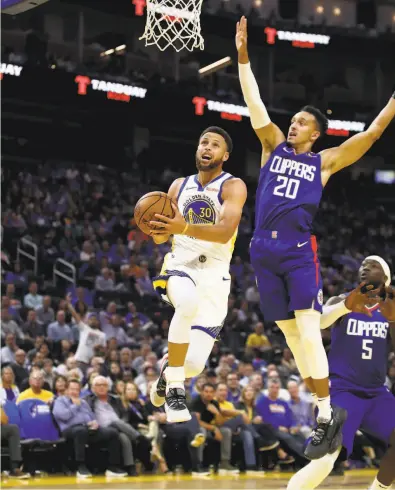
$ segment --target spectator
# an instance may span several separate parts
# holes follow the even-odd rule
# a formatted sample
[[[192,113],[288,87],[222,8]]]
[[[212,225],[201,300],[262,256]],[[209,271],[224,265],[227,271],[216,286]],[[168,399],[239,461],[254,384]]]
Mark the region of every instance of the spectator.
[[[1,369],[1,380],[0,399],[1,405],[7,400],[13,403],[17,398],[19,394],[19,389],[15,384],[15,380],[14,373],[11,367],[8,366]]]
[[[99,444],[108,448],[110,465],[106,472],[106,476],[126,476],[126,473],[122,472],[119,467],[120,463],[120,445],[117,430],[110,427],[105,428],[100,427],[91,408],[88,403],[80,398],[80,394],[81,386],[79,380],[71,379],[68,383],[66,395],[58,398],[54,401],[53,413],[63,435],[66,439],[72,441],[74,446],[75,458],[77,465],[77,477],[87,478],[92,476],[86,465],[86,444]]]
[[[225,420],[221,413],[218,401],[214,400],[215,394],[215,387],[207,382],[203,387],[201,395],[193,399],[190,405],[190,411],[195,414],[199,422],[201,432],[207,437],[213,438],[221,444],[221,457],[220,470],[225,473],[238,473],[238,470],[230,464],[232,441],[232,429],[220,426]]]
[[[289,404],[293,414],[293,418],[295,423],[302,435],[306,438],[311,434],[312,429],[315,424],[313,416],[313,409],[311,404],[306,401],[301,399],[299,391],[299,384],[295,381],[288,381],[287,388],[290,394],[290,400]]]
[[[241,390],[237,373],[233,372],[227,375],[227,381],[228,395],[227,400],[232,403],[237,403],[240,399],[241,394]]]
[[[256,404],[257,394],[253,387],[248,385],[243,389],[241,401],[235,407],[245,412],[249,420],[252,425],[252,429],[256,432],[259,442],[259,451],[270,451],[276,448],[279,464],[291,464],[296,460],[291,456],[290,456],[281,448],[279,448],[279,442],[273,429],[270,424],[264,423],[262,417],[256,412]]]
[[[142,262],[140,267],[141,271],[141,274],[139,278],[137,278],[135,286],[140,296],[150,296],[155,297],[156,293],[153,287],[152,280],[149,275],[148,264],[147,262]]]
[[[54,397],[53,393],[47,390],[42,389],[44,382],[44,376],[41,370],[31,371],[29,378],[29,382],[30,388],[26,389],[27,390],[21,392],[18,397],[16,403],[19,403],[24,400],[29,399],[37,399],[49,404],[51,404]]]
[[[37,320],[43,325],[47,327],[50,323],[54,322],[55,318],[54,310],[51,306],[51,297],[46,295],[43,299],[43,305],[36,310],[37,312]]]
[[[95,315],[90,316],[87,324],[83,322],[81,317],[74,309],[70,301],[70,297],[68,297],[68,308],[71,313],[73,318],[75,321],[79,330],[79,341],[75,357],[76,361],[78,361],[83,371],[87,369],[91,360],[95,354],[95,349],[99,346],[105,347],[106,345],[105,334],[99,330],[99,321]]]
[[[255,449],[254,436],[258,437],[256,432],[252,430],[248,416],[243,410],[237,410],[231,402],[227,401],[228,391],[227,387],[225,383],[218,383],[216,391],[216,398],[219,404],[221,414],[224,420],[225,421],[218,423],[223,427],[229,427],[233,433],[239,432],[243,443],[244,455],[247,470],[253,471],[257,469]]]
[[[128,312],[125,317],[125,324],[129,326],[132,324],[133,319],[137,317],[140,321],[142,325],[149,322],[149,318],[145,315],[137,311],[137,309],[134,303],[129,301],[128,306]]]
[[[16,285],[25,286],[26,283],[27,285],[27,278],[26,273],[22,272],[21,268],[21,264],[19,262],[15,261],[14,266],[14,272],[8,271],[6,274],[5,278],[5,282],[8,284],[12,284]]]
[[[122,322],[120,315],[116,314],[111,316],[110,323],[101,328],[106,336],[107,341],[112,338],[116,339],[118,345],[123,346],[127,345],[130,341],[126,333],[121,324]]]
[[[137,373],[136,372],[132,365],[133,363],[132,356],[132,352],[129,348],[125,347],[121,349],[120,354],[120,368],[124,377],[127,376],[131,376],[135,377]]]
[[[20,433],[19,429],[17,425],[8,423],[8,418],[2,406],[1,409],[1,441],[7,441],[9,450],[10,464],[10,469],[9,478],[24,479],[30,478],[30,474],[24,473],[21,469],[22,460],[22,456],[20,440]]]
[[[297,366],[292,354],[291,350],[288,348],[284,348],[282,355],[283,355],[281,362],[282,371],[284,372],[284,377],[288,377],[292,374],[297,374],[298,372]]]
[[[67,379],[65,376],[61,375],[57,375],[54,381],[53,387],[53,391],[55,395],[56,398],[60,396],[64,396],[66,394],[67,386]]]
[[[270,365],[268,366],[267,379],[267,386],[269,385],[270,381],[274,381],[274,382],[279,384],[280,388],[278,395],[278,397],[282,400],[286,402],[290,402],[290,395],[288,390],[282,387],[281,380],[278,371],[277,371],[275,366],[273,365],[274,369],[269,369]],[[261,392],[266,396],[268,396],[269,390],[268,392],[268,388],[265,389]]]
[[[38,286],[36,282],[31,282],[29,285],[29,292],[26,296],[25,294],[24,302],[24,306],[31,309],[38,309],[42,307],[43,303],[43,298],[42,296],[38,294]]]
[[[56,321],[50,324],[49,323],[47,335],[48,339],[54,342],[59,342],[63,340],[67,340],[73,343],[74,342],[72,331],[69,325],[67,325],[65,312],[62,310],[58,310],[56,317]]]
[[[19,389],[21,387],[21,383],[29,377],[29,372],[27,368],[26,354],[24,350],[18,349],[15,353],[15,362],[11,364],[11,366],[15,375],[15,382]]]
[[[121,442],[122,451],[125,468],[130,476],[134,476],[136,472],[132,444],[132,442],[137,442],[140,438],[139,432],[126,422],[127,414],[121,401],[121,399],[114,396],[109,393],[109,384],[107,379],[103,376],[96,376],[92,383],[92,388],[93,394],[88,396],[86,399],[94,413],[100,427],[110,427],[116,430],[119,434],[119,438]],[[145,447],[149,448],[148,439]]]
[[[262,322],[258,322],[255,326],[255,332],[250,334],[247,339],[246,344],[246,354],[250,355],[253,353],[253,349],[258,349],[262,351],[271,349],[271,344],[268,338],[264,333],[264,326]]]
[[[43,364],[43,366],[44,382],[48,384],[52,392],[53,390],[54,384],[56,376],[56,373],[53,368],[53,363],[52,359],[46,358],[45,357]]]
[[[1,364],[12,363],[16,362],[15,361],[15,354],[18,349],[18,344],[17,346],[15,335],[10,333],[6,335],[5,342],[5,346],[1,348],[0,355]]]
[[[276,436],[285,447],[287,451],[289,451],[298,457],[299,461],[305,461],[305,457],[303,452],[305,439],[296,426],[293,417],[291,409],[288,403],[279,398],[280,384],[278,379],[273,379],[268,382],[268,396],[263,396],[258,399],[256,405],[257,414],[260,415],[265,422],[270,424],[274,427]]]
[[[95,289],[99,291],[113,291],[115,287],[115,285],[114,281],[111,277],[110,270],[107,268],[103,268],[101,272],[101,275],[96,278],[95,283]]]
[[[44,328],[42,324],[37,321],[37,311],[32,309],[28,311],[27,320],[24,324],[22,328],[25,336],[25,340],[31,343],[31,345],[34,345],[34,340],[39,336],[44,336],[45,334]]]
[[[6,295],[5,297],[9,300],[9,304],[14,308],[16,309],[20,309],[22,305],[19,299],[16,297],[15,292],[15,285],[12,283],[6,285]]]
[[[6,338],[7,334],[11,334],[20,340],[24,340],[24,336],[22,331],[15,321],[11,317],[8,308],[2,308],[1,313],[1,339],[3,340]]]
[[[92,244],[88,241],[85,241],[83,244],[82,250],[80,254],[80,261],[83,262],[89,262],[92,258],[96,257],[95,256]]]

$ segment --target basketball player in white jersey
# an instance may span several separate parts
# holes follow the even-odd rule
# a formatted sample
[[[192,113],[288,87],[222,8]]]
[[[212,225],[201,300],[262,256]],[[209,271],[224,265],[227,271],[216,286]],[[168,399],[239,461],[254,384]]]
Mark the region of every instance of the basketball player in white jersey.
[[[153,282],[155,288],[175,309],[168,333],[168,359],[163,360],[159,379],[153,385],[150,395],[152,403],[157,407],[165,404],[168,422],[182,422],[191,419],[186,403],[184,379],[196,376],[202,372],[227,313],[228,298],[231,285],[229,269],[238,227],[247,195],[246,185],[243,181],[223,171],[223,165],[228,159],[232,150],[232,140],[226,131],[218,127],[208,127],[200,136],[196,156],[198,174],[175,180],[167,193],[172,198],[175,215],[173,219],[156,214],[156,221],[151,221],[153,239],[157,244],[164,243],[174,234],[172,252],[166,255],[160,275]]]

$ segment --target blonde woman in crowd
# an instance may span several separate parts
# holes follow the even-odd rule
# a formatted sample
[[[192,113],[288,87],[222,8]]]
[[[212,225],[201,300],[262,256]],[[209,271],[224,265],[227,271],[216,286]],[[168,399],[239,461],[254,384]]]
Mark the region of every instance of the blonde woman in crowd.
[[[1,370],[1,380],[0,397],[0,401],[2,405],[7,401],[15,402],[20,392],[18,388],[15,384],[15,380],[14,373],[11,367],[7,366]]]

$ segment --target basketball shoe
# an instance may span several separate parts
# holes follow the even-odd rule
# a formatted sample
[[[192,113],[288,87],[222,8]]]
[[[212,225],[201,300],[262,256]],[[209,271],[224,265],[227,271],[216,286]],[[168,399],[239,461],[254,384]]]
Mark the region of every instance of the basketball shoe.
[[[161,407],[165,403],[166,397],[166,381],[164,372],[168,365],[168,355],[166,354],[162,359],[159,377],[156,381],[152,384],[150,392],[150,400],[152,404],[156,407]]]
[[[307,458],[311,460],[319,459],[329,453],[330,454],[334,453],[338,447],[342,445],[342,427],[347,418],[347,411],[340,407],[332,406],[332,417],[330,421],[326,422],[318,422],[316,427],[312,432],[305,450],[304,453]]]

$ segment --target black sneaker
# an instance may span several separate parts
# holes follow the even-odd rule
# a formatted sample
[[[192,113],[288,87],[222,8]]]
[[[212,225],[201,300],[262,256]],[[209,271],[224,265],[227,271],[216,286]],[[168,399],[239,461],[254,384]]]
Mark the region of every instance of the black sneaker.
[[[168,392],[165,398],[166,400],[165,409],[167,416],[167,423],[175,423],[184,422],[190,420],[191,416],[186,404],[186,396],[185,389],[181,388],[169,388]]]
[[[166,380],[164,374],[164,372],[168,365],[168,356],[167,354],[163,357],[160,371],[159,378],[152,384],[150,392],[150,400],[152,404],[156,407],[161,407],[165,403],[166,389]]]
[[[334,453],[338,447],[342,445],[342,427],[347,418],[347,411],[340,407],[332,406],[332,419],[328,422],[319,422],[311,435],[310,440],[306,447],[304,453],[307,458],[311,460],[318,459],[329,453],[330,454]]]
[[[203,477],[211,475],[209,469],[200,467],[199,467],[192,470],[192,477]]]

